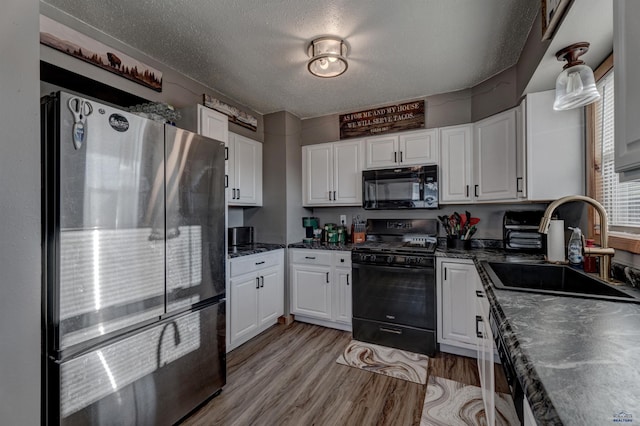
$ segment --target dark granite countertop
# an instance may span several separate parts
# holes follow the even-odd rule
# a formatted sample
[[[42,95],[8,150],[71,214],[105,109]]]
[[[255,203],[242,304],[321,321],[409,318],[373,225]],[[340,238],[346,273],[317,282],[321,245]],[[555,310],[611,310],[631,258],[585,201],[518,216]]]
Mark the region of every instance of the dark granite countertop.
[[[485,288],[498,329],[506,344],[512,363],[539,425],[604,425],[624,422],[619,413],[629,413],[636,418],[640,417],[640,304],[538,294],[496,289],[481,262],[481,260],[508,261],[505,251],[482,250],[454,251],[439,251],[438,256],[473,259]],[[518,255],[519,260],[540,260],[539,256]]]
[[[275,250],[282,249],[286,247],[284,244],[255,243],[250,244],[235,246],[229,246],[228,251],[228,258],[234,258],[249,255],[262,253]]]
[[[288,244],[288,248],[310,249],[321,250],[351,251],[351,250],[354,245],[350,243],[346,244],[335,244],[313,243],[298,242],[294,243]]]

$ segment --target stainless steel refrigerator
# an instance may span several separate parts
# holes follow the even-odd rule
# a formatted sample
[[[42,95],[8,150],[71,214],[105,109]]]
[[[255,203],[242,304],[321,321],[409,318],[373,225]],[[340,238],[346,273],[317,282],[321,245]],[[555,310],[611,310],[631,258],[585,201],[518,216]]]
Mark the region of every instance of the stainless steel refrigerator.
[[[82,425],[152,425],[173,424],[219,391],[225,383],[225,260],[224,143],[61,91],[42,99],[43,205],[43,414],[45,424]]]

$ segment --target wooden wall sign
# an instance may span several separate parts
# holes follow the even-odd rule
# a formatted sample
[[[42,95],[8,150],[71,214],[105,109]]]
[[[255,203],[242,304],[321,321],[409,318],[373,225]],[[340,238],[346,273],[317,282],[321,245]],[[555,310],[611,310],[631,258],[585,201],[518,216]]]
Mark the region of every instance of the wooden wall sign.
[[[425,127],[425,100],[420,100],[394,105],[385,106],[363,111],[344,114],[339,116],[340,134],[340,139],[369,136]]]

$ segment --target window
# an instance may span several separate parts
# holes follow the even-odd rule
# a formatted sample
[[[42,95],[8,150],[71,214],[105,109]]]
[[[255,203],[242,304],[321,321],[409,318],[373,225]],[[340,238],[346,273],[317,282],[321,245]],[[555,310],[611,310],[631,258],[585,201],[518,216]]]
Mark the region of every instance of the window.
[[[597,86],[602,96],[600,100],[587,108],[589,136],[591,147],[592,167],[590,167],[590,183],[589,194],[602,203],[607,212],[610,232],[610,246],[640,254],[640,182],[619,183],[618,175],[614,170],[614,72],[610,58],[595,73],[598,80]],[[597,216],[592,214],[590,218],[590,226],[597,234],[599,229]]]

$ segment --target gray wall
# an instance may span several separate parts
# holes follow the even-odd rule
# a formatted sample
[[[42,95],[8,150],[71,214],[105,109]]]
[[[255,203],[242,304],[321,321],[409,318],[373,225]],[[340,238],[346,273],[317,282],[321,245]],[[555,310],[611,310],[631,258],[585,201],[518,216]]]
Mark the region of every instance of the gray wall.
[[[157,92],[146,87],[46,46],[40,44],[40,58],[44,61],[130,93],[155,102],[166,102],[177,108],[181,108],[192,105],[202,103],[202,96],[205,92],[256,117],[258,121],[257,133],[233,123],[229,123],[229,131],[263,142],[263,129],[262,116],[250,108],[237,103],[217,91],[183,75],[137,50],[95,29],[47,4],[41,3],[41,13],[88,36],[120,51],[163,72],[163,85],[162,92]]]
[[[285,141],[286,147],[286,160],[285,167],[287,175],[286,182],[286,187],[287,197],[286,201],[287,223],[287,243],[301,241],[305,233],[300,217],[309,216],[310,210],[302,206],[302,165],[301,132],[302,124],[300,118],[288,113],[286,115],[286,132],[287,136]]]
[[[545,54],[552,40],[541,41],[541,32],[539,31],[541,27],[541,12],[539,12],[534,22],[520,57],[516,65],[517,94],[521,97],[526,87]],[[558,73],[561,72],[559,68]]]
[[[282,189],[286,187],[286,171],[283,163],[286,153],[285,140],[286,136],[285,121],[285,111],[264,116],[265,138],[263,146],[263,174],[262,178],[263,200],[263,206],[259,208],[245,208],[244,221],[246,226],[254,226],[256,240],[265,243],[277,243],[284,244],[286,240],[286,230],[287,222],[286,207],[287,192]]]
[[[472,114],[470,122],[475,122],[487,117],[514,107],[519,103],[519,96],[517,95],[516,72],[515,67],[511,67],[504,71],[473,87],[472,90],[473,95],[472,100]]]
[[[506,210],[543,210],[546,206],[542,204],[532,204],[522,203],[520,204],[490,204],[456,205],[443,206],[437,210],[365,210],[359,207],[347,207],[313,208],[313,215],[319,218],[321,224],[330,223],[339,224],[339,215],[347,214],[347,225],[350,226],[355,215],[359,215],[363,219],[373,219],[400,218],[415,219],[430,218],[434,219],[442,215],[451,215],[454,211],[463,215],[468,210],[472,216],[480,218],[478,226],[478,231],[473,238],[490,239],[503,239],[502,225],[503,215]],[[442,230],[440,236],[446,236]]]
[[[301,124],[300,119],[290,113],[282,111],[264,116],[265,139],[263,147],[263,207],[245,209],[244,218],[245,225],[255,227],[256,240],[260,242],[284,244],[299,241],[303,238],[304,234],[300,218],[309,215],[309,211],[302,207],[301,146]]]
[[[37,0],[5,0],[0,18],[0,36],[3,58],[0,62],[0,159],[0,215],[4,223],[0,230],[0,269],[1,273],[0,296],[0,336],[2,348],[0,354],[0,425],[36,425],[40,423],[40,346],[41,282],[40,175],[39,94],[38,84],[39,56],[39,10]]]
[[[463,124],[471,122],[472,90],[463,90],[461,91],[448,93],[420,98],[415,100],[425,100],[425,115],[426,119],[425,128],[431,128],[444,127],[454,125]],[[306,145],[337,141],[340,140],[339,123],[339,114],[333,114],[324,116],[302,120],[301,125],[301,141],[302,145]]]

